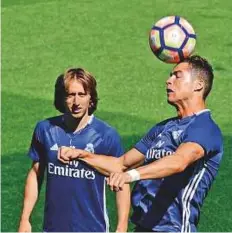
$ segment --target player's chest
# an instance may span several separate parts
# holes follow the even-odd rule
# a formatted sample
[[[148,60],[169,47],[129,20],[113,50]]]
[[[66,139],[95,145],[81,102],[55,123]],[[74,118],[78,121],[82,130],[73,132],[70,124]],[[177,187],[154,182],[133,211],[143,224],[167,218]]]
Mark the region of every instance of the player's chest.
[[[145,161],[148,163],[153,161],[158,160],[166,156],[172,155],[176,150],[183,140],[183,135],[185,128],[186,127],[180,127],[177,125],[172,125],[172,126],[164,128],[152,141],[150,146],[147,151],[145,157]]]
[[[54,128],[56,129],[52,129],[46,136],[46,139],[44,144],[46,155],[47,160],[49,161],[53,160],[53,161],[57,159],[57,155],[58,149],[62,146],[70,147],[74,148],[83,149],[92,153],[100,154],[100,153],[104,152],[104,146],[103,139],[100,134],[96,133],[97,132],[88,131],[81,133],[67,133],[58,129]]]

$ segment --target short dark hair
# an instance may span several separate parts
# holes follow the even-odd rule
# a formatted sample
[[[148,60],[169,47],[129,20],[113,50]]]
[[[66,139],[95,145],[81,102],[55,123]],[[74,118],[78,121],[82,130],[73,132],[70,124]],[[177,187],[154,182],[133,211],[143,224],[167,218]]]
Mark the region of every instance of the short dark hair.
[[[65,100],[67,95],[67,91],[68,85],[69,84],[71,80],[76,80],[82,84],[85,91],[90,94],[91,98],[91,104],[89,110],[89,115],[91,115],[97,108],[98,101],[97,84],[95,79],[93,75],[87,71],[82,68],[69,68],[65,73],[58,76],[55,84],[54,103],[55,108],[62,113],[65,113],[66,109],[65,104]]]
[[[198,55],[193,55],[191,56],[186,58],[182,61],[179,63],[185,62],[189,63],[193,71],[195,76],[203,81],[205,85],[204,87],[203,98],[205,100],[212,88],[214,76],[213,71],[213,69],[210,63],[204,58]]]

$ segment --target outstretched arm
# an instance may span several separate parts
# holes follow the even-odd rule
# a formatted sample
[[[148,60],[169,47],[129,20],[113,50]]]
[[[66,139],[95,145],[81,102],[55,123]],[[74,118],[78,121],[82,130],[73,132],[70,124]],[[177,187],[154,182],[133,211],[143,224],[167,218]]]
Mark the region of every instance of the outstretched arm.
[[[167,156],[163,158],[153,162],[149,164],[127,172],[123,173],[111,173],[108,183],[111,187],[112,190],[117,190],[121,189],[125,183],[130,183],[136,180],[163,178],[183,171],[191,164],[204,156],[204,150],[200,145],[196,143],[189,142],[181,144],[177,150],[173,155]]]
[[[26,181],[24,196],[24,199],[22,212],[19,225],[18,232],[32,232],[32,230],[30,222],[30,216],[33,209],[37,200],[38,196],[42,183],[44,175],[44,168],[40,166],[40,162],[33,162],[32,167],[29,172]]]
[[[122,172],[126,170],[131,167],[136,167],[144,161],[144,155],[134,148],[129,151],[122,156],[118,158],[112,156],[100,155],[91,153],[83,150],[67,147],[63,146],[59,148],[58,153],[58,158],[61,162],[65,163],[69,163],[69,161],[76,159],[82,160],[99,171],[101,173],[107,176],[108,176],[113,172]]]

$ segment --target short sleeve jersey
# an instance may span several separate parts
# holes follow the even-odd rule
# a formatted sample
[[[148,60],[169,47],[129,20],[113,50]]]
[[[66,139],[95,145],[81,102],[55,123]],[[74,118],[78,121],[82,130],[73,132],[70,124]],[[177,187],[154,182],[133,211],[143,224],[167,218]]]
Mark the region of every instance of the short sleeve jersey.
[[[142,227],[156,231],[161,231],[165,232],[176,231],[180,232],[195,231],[199,220],[200,213],[200,209],[206,196],[217,173],[223,152],[223,147],[222,136],[220,130],[211,117],[210,110],[203,110],[197,114],[182,119],[174,118],[165,121],[153,127],[135,146],[136,149],[145,155],[145,164],[147,164],[173,154],[181,143],[193,142],[199,144],[205,151],[204,157],[194,163],[182,172],[162,179],[143,180],[136,182],[132,195],[132,203],[133,209],[132,222]]]
[[[70,161],[69,164],[63,164],[57,158],[57,152],[59,147],[64,146],[73,147],[86,150],[96,154],[103,154],[118,157],[122,155],[124,151],[122,147],[121,140],[116,130],[104,122],[92,116],[86,127],[78,132],[74,133],[67,132],[62,115],[39,122],[36,127],[32,139],[29,155],[33,161],[38,161],[46,166],[46,174],[47,176],[43,231],[48,232],[109,232],[109,222],[106,207],[105,184],[105,177],[83,162],[76,160]]]

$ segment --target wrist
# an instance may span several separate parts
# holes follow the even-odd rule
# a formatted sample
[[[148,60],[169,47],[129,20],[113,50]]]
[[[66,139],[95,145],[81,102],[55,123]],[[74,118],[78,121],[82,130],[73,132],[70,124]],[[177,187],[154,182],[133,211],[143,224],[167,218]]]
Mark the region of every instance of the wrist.
[[[21,215],[20,221],[30,221],[30,213],[26,211],[23,211]]]
[[[138,170],[134,169],[130,170],[126,172],[130,177],[131,181],[132,182],[140,180],[140,174]]]
[[[20,222],[27,221],[29,221],[29,217],[21,217],[20,220]]]
[[[82,155],[83,158],[90,159],[94,157],[94,154],[88,151],[83,150]]]

